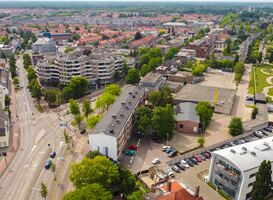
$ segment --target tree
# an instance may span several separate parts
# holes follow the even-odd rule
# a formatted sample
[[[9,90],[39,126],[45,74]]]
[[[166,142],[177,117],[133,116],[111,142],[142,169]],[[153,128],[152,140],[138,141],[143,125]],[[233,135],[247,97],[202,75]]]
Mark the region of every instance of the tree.
[[[139,50],[139,54],[140,56],[149,52],[149,48],[145,47],[141,47]]]
[[[195,109],[196,109],[197,114],[200,118],[201,123],[203,128],[203,131],[208,127],[213,115],[213,110],[211,106],[208,102],[206,102],[202,101],[198,103]]]
[[[72,39],[75,41],[79,40],[81,36],[79,33],[74,33],[76,34],[72,34]]]
[[[144,106],[140,106],[137,111],[136,114],[136,120],[137,130],[141,132],[142,133],[144,133],[148,131],[151,126],[151,121],[152,113],[150,109],[148,107]]]
[[[50,168],[54,175],[54,181],[56,181],[56,165],[52,160],[51,163]]]
[[[14,56],[15,55],[11,55],[9,58],[9,70],[11,73],[12,78],[16,76],[17,76],[16,70],[17,68],[16,64],[16,60]]]
[[[270,161],[266,161],[264,160],[261,164],[256,174],[255,181],[253,184],[252,190],[251,192],[251,196],[253,200],[265,200],[267,196],[271,193],[272,189],[272,183],[271,176],[272,172],[271,167],[271,163]]]
[[[131,84],[133,85],[139,83],[140,79],[140,77],[139,73],[135,68],[131,68],[128,72],[128,73],[125,78],[125,80],[127,84]]]
[[[109,106],[115,102],[116,97],[113,95],[109,93],[103,93],[99,98],[97,101],[101,101],[102,103],[102,105],[103,109],[104,109],[108,110]]]
[[[257,60],[260,64],[262,61],[263,56],[262,52],[259,52]]]
[[[78,98],[84,95],[84,94],[88,89],[88,82],[86,78],[84,77],[72,77],[71,80],[70,84],[67,86],[70,87],[73,95],[73,97]]]
[[[141,190],[137,190],[133,192],[128,196],[127,200],[138,200],[143,199],[143,192]]]
[[[28,53],[24,53],[23,56],[23,65],[26,70],[30,65],[32,65],[32,62],[31,57]]]
[[[174,112],[172,106],[169,104],[168,104],[164,107],[155,107],[153,112],[152,121],[153,128],[154,128],[160,140],[164,141],[165,140],[169,140],[172,138],[173,134],[173,129],[175,128],[175,124],[176,122],[174,116]]]
[[[78,101],[73,99],[70,99],[69,102],[69,112],[75,116],[78,115],[80,115],[80,107]]]
[[[148,55],[152,58],[157,58],[162,56],[161,51],[159,48],[155,47],[154,47],[150,49],[148,54],[150,54]]]
[[[270,23],[267,28],[267,32],[270,34],[272,34],[273,32],[272,23]]]
[[[129,175],[124,178],[123,179],[121,183],[121,187],[124,193],[129,194],[134,191],[134,190],[136,187],[136,179],[133,175]]]
[[[57,98],[57,96],[58,92],[56,90],[52,89],[47,89],[45,90],[44,91],[44,95],[45,99],[50,107],[51,105],[52,107],[52,103],[53,104],[56,102]]]
[[[162,105],[161,104],[161,92],[159,91],[152,91],[150,92],[149,93],[147,98],[148,100],[152,105],[153,107],[158,106]]]
[[[204,137],[200,137],[197,139],[197,143],[198,143],[200,147],[203,147],[204,143],[205,145],[205,141]]]
[[[148,64],[144,64],[143,66],[142,64],[140,71],[140,75],[143,76],[143,77],[151,71],[150,66]]]
[[[93,112],[92,108],[91,107],[90,101],[88,100],[84,100],[83,103],[83,109],[82,107],[85,117],[87,118],[89,114]]]
[[[147,53],[145,54],[143,54],[140,58],[140,63],[139,61],[140,66],[145,65],[143,64],[148,64],[151,59],[151,56]]]
[[[89,129],[93,129],[96,125],[101,119],[101,116],[99,115],[94,115],[90,116],[87,120],[86,124]]]
[[[243,63],[241,62],[237,62],[234,68],[235,78],[234,78],[237,84],[240,83],[240,82],[242,79],[245,69],[245,67]]]
[[[101,156],[100,152],[97,150],[95,151],[89,151],[86,156],[87,158],[92,159],[98,156]]]
[[[164,57],[166,59],[164,60],[169,60],[173,59],[173,58],[175,55],[176,54],[179,52],[179,49],[175,47],[170,48],[166,53]]]
[[[163,61],[161,57],[157,57],[159,58],[151,58],[148,63],[150,70],[154,70],[159,66],[161,65]]]
[[[252,110],[251,117],[251,119],[256,119],[256,115],[258,114],[258,107],[255,106]]]
[[[61,93],[61,97],[63,97],[63,100],[67,102],[69,99],[73,98],[73,92],[71,87],[67,86],[65,87],[64,88]]]
[[[75,50],[75,48],[70,46],[69,46],[65,48],[64,53],[66,53],[66,54]]]
[[[37,78],[36,72],[32,67],[28,66],[27,71],[28,72],[27,77],[29,82],[32,80]]]
[[[89,184],[83,187],[67,193],[67,195],[66,193],[62,199],[63,200],[101,200],[112,200],[113,197],[112,196],[111,192],[107,190],[102,186],[99,184],[95,183],[93,184]]]
[[[107,86],[106,87],[104,91],[105,92],[115,96],[117,96],[121,93],[121,89],[119,85],[115,84],[111,84]]]
[[[43,95],[41,86],[40,85],[37,80],[38,79],[34,79],[29,83],[28,87],[32,97],[36,99],[39,104],[39,102],[42,96]]]
[[[229,134],[232,134],[230,135],[235,136],[243,134],[243,125],[241,119],[242,118],[237,117],[233,117],[235,118],[232,118],[228,127],[229,129]]]
[[[204,29],[205,33],[209,33],[210,32],[210,28],[209,27],[205,27]]]
[[[13,80],[13,84],[15,85],[19,85],[19,79],[16,77],[14,77]]]
[[[234,59],[234,67],[238,61],[239,62],[240,57],[239,56],[237,53]]]
[[[120,79],[120,74],[119,70],[115,70],[114,77],[114,82],[118,82]]]
[[[79,163],[75,163],[71,165],[71,171],[70,180],[75,184],[76,188],[80,188],[87,185],[88,184],[98,183],[107,188],[109,188],[119,181],[119,173],[118,166],[116,165],[106,157],[104,156],[97,156],[93,159],[83,158],[83,160]]]
[[[140,32],[136,32],[135,37],[134,35],[134,40],[138,40],[142,38],[142,34]]]
[[[48,192],[47,187],[45,183],[41,182],[40,189],[39,191],[42,198],[46,199],[48,194]]]

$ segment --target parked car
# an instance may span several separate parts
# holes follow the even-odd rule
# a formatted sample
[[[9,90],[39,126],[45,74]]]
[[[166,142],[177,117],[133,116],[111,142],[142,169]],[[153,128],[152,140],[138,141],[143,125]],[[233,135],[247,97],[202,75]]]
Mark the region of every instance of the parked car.
[[[190,166],[185,160],[181,160],[180,163],[187,168],[191,167]]]
[[[198,161],[193,157],[192,157],[190,158],[189,158],[192,163],[196,165],[198,165]]]
[[[137,150],[137,148],[138,148],[136,144],[133,144],[129,146],[128,149],[131,150]]]
[[[178,151],[174,150],[169,153],[168,154],[169,157],[172,157],[176,155],[178,153],[176,152]]]
[[[50,169],[52,161],[51,160],[47,160],[45,163],[44,167],[46,168],[44,169]]]
[[[179,168],[175,165],[174,165],[170,168],[173,168],[171,169],[178,173],[180,172],[180,168]]]
[[[204,155],[200,154],[198,155],[204,162],[206,159],[206,157]]]
[[[206,159],[210,159],[210,155],[208,153],[204,152],[203,151],[202,155],[205,156]]]
[[[256,131],[252,134],[255,136],[259,138],[263,138],[263,134],[260,133]]]
[[[192,167],[194,166],[194,163],[189,159],[187,159],[185,160],[188,165]]]
[[[49,157],[53,159],[55,158],[56,154],[56,152],[54,151],[52,152],[51,152]]]
[[[168,176],[170,177],[174,177],[174,175],[173,171],[169,171],[171,172],[168,172]]]
[[[165,152],[168,154],[176,149],[171,148],[168,148],[168,150],[167,148]]]
[[[163,152],[167,151],[166,150],[171,148],[171,146],[163,146],[162,149]]]
[[[176,166],[182,170],[185,170],[186,167],[182,164],[181,163],[177,163]]]
[[[161,162],[159,158],[154,158],[156,159],[152,160],[152,164],[155,164],[153,165],[160,163]]]
[[[266,136],[268,136],[270,135],[266,132],[262,130],[260,130],[261,133]]]
[[[267,127],[263,129],[267,131],[271,133],[272,133],[272,129],[268,127]]]
[[[125,149],[125,155],[133,156],[137,153],[135,151],[127,149],[126,151]]]
[[[80,134],[84,134],[86,131],[86,129],[82,129],[80,132]]]
[[[202,160],[198,155],[194,155],[193,158],[194,158],[198,161],[196,162],[202,162]]]

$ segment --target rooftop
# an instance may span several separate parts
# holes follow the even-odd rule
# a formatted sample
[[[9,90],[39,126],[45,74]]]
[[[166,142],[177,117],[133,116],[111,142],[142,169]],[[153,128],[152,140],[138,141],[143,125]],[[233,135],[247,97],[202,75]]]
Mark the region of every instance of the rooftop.
[[[156,83],[160,78],[162,75],[158,73],[150,73],[146,74],[142,79],[141,82],[143,82]]]
[[[179,103],[180,110],[176,115],[176,120],[179,121],[191,121],[197,123],[201,122],[199,121],[199,117],[196,113],[195,108],[196,108],[196,104],[194,103],[189,102]]]
[[[102,119],[101,120],[94,128],[90,134],[102,134],[102,133],[113,136],[114,137],[118,137],[121,131],[124,127],[129,117],[134,111],[138,105],[139,101],[140,101],[144,94],[144,89],[140,87],[130,85],[126,85],[123,89],[122,93],[118,96],[115,102],[109,109]]]
[[[256,168],[258,168],[263,160],[268,160],[273,163],[273,137],[269,137],[262,139],[258,140],[235,146],[220,150],[212,152],[214,155],[222,157],[232,163],[242,171],[247,171]]]

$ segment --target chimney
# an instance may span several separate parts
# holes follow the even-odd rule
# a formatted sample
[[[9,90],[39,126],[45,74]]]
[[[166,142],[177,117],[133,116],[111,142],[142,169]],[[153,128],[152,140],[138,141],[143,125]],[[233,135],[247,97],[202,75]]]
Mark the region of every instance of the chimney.
[[[195,196],[196,198],[199,197],[200,186],[196,186],[195,192]]]
[[[171,189],[172,185],[172,183],[169,179],[167,182],[167,192],[171,192],[171,191],[172,187]]]

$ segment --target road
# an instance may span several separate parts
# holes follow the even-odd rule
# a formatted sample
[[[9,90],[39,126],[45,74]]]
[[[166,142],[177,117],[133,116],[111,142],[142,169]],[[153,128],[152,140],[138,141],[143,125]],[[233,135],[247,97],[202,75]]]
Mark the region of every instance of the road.
[[[0,192],[1,200],[11,200],[40,199],[38,186],[39,187],[41,181],[45,182],[49,186],[53,180],[53,173],[49,170],[44,170],[44,161],[47,159],[51,149],[57,152],[61,151],[60,147],[63,142],[63,131],[61,127],[59,127],[59,121],[56,113],[39,113],[33,104],[33,100],[27,89],[27,82],[26,73],[23,67],[21,57],[17,62],[20,84],[24,87],[16,93],[16,98],[18,118],[18,124],[20,131],[20,148],[8,168],[0,178]],[[56,160],[60,160],[60,155],[57,154]],[[56,163],[58,169],[58,162],[57,164]]]

